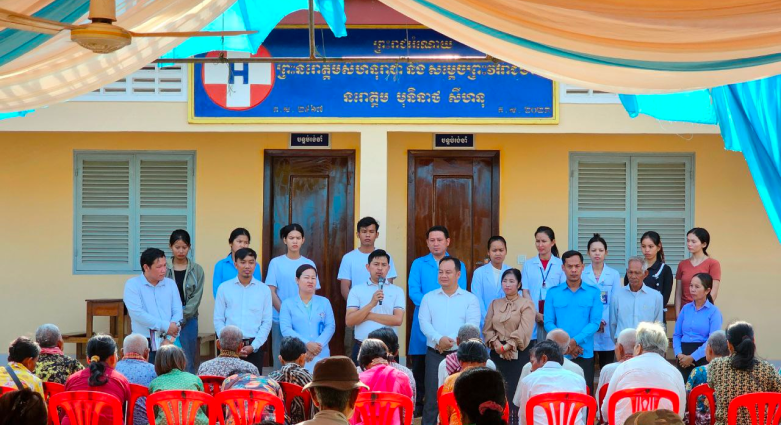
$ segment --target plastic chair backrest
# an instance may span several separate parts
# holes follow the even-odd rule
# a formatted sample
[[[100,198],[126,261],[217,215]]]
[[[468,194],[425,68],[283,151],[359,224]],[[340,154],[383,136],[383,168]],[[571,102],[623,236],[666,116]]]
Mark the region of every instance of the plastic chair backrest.
[[[209,423],[214,425],[217,410],[214,406],[214,398],[206,393],[199,391],[183,390],[158,391],[147,396],[146,404],[148,420],[150,424],[156,424],[156,418],[155,407],[159,408],[164,413],[167,425],[194,425],[197,418],[197,414],[201,407],[206,406],[208,410]]]
[[[204,375],[199,377],[203,383],[204,388],[204,392],[212,396],[216,396],[221,390],[221,386],[226,377],[216,376]]]
[[[597,407],[596,400],[589,395],[580,393],[562,392],[560,393],[550,393],[537,395],[530,398],[527,403],[525,412],[527,424],[534,424],[534,408],[538,407],[543,409],[547,416],[547,425],[576,425],[576,419],[583,408],[586,408],[586,425],[593,425]],[[583,422],[578,422],[578,425]]]
[[[672,403],[674,412],[679,412],[680,405],[680,401],[677,394],[670,390],[655,388],[635,388],[622,390],[614,392],[608,401],[608,412],[609,424],[615,424],[615,412],[616,406],[619,401],[627,398],[631,401],[632,413],[644,411],[649,411],[658,409],[659,404],[662,399],[667,399]]]
[[[100,415],[105,408],[111,410],[112,416],[112,420],[111,425],[123,425],[123,414],[122,405],[119,399],[110,394],[100,392],[88,391],[66,391],[51,396],[48,403],[49,411],[49,418],[52,423],[56,425],[61,425],[59,409],[63,410],[65,416],[67,416],[71,425],[96,425],[100,423]]]
[[[699,397],[704,396],[708,402],[710,409],[710,425],[715,425],[715,405],[714,390],[707,384],[702,384],[693,388],[688,397],[687,403],[689,414],[689,425],[696,425],[696,419],[697,404]]]
[[[442,394],[442,387],[439,388],[438,395],[438,405],[440,421],[441,425],[449,425],[450,423],[451,411],[455,411],[460,419],[460,411],[456,403],[454,393],[450,392]]]
[[[12,392],[17,390],[17,388],[15,387],[0,387],[0,395],[1,395]]]
[[[285,410],[284,402],[278,397],[263,391],[244,389],[234,389],[221,392],[215,396],[215,404],[216,410],[223,412],[223,406],[228,408],[222,423],[228,423],[228,418],[232,419],[234,425],[251,425],[263,421],[263,414],[266,406],[270,406],[274,408],[275,421],[281,424],[285,422],[284,414]]]
[[[65,391],[65,386],[61,384],[53,382],[43,382],[43,388],[44,392],[45,400],[48,404],[48,400],[54,395]]]
[[[409,425],[412,423],[413,405],[411,398],[400,394],[381,392],[363,392],[359,394],[355,407],[356,414],[359,416],[364,425],[385,425],[393,423],[394,416],[398,415],[399,408],[403,412],[403,418],[402,425]]]
[[[603,417],[601,412],[601,408],[603,405],[605,397],[607,392],[608,386],[607,384],[606,384],[599,388],[598,393],[598,409],[599,409],[598,413],[600,417],[601,422],[606,422],[606,418]]]
[[[146,397],[149,395],[149,391],[147,387],[141,385],[135,384],[130,384],[131,396],[128,404],[127,415],[127,424],[132,425],[134,420],[135,406],[138,399],[142,397]]]
[[[728,424],[733,425],[738,423],[738,413],[741,408],[745,408],[748,412],[752,425],[777,425],[781,420],[781,393],[759,392],[761,393],[751,393],[742,395],[735,398],[730,402],[728,410]]]
[[[292,403],[296,397],[300,397],[302,399],[304,406],[304,420],[310,419],[309,414],[311,410],[311,395],[309,391],[303,391],[303,387],[292,383],[280,382],[284,395],[285,410],[289,416]]]

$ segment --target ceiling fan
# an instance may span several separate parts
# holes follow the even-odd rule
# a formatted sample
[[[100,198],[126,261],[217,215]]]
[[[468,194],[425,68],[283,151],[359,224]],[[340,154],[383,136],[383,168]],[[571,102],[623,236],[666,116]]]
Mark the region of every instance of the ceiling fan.
[[[112,23],[116,22],[116,0],[93,0],[90,2],[89,15],[90,23],[83,25],[74,25],[52,20],[44,19],[18,13],[0,8],[0,26],[20,30],[52,35],[64,30],[71,30],[71,40],[83,47],[96,53],[110,53],[127,46],[131,43],[133,37],[181,37],[230,36],[253,34],[258,31],[222,31],[210,32],[206,31],[184,32],[159,32],[147,33],[130,31]]]

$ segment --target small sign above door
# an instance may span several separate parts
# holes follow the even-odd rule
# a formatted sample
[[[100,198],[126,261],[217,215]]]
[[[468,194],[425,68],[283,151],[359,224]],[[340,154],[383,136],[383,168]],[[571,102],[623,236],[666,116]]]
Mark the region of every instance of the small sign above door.
[[[290,138],[290,148],[321,149],[330,149],[330,134],[326,133],[291,133]]]
[[[434,134],[434,149],[474,149],[474,134]]]

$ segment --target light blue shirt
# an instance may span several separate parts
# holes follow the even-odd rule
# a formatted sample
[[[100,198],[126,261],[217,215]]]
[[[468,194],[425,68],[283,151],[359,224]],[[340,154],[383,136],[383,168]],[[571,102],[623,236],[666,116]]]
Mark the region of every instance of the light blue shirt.
[[[718,308],[709,301],[706,300],[705,304],[698,310],[693,302],[686,304],[681,308],[680,314],[677,318],[673,338],[674,351],[676,356],[682,353],[682,343],[702,343],[702,345],[690,355],[697,361],[705,357],[705,349],[709,335],[720,329],[723,321],[722,316]]]
[[[339,269],[337,279],[341,279],[350,280],[352,284],[367,282],[370,278],[370,274],[366,267],[368,262],[369,253],[363,253],[358,249],[354,249],[343,256]],[[390,267],[386,277],[388,279],[395,279],[397,274],[392,256],[389,263]]]
[[[474,270],[472,278],[471,291],[478,299],[480,303],[481,315],[480,330],[483,328],[488,308],[493,300],[506,296],[502,289],[501,278],[501,274],[511,267],[503,264],[500,271],[499,278],[496,278],[495,269],[490,262]]]
[[[602,315],[602,304],[599,291],[593,286],[582,284],[574,293],[566,283],[555,286],[548,291],[544,308],[544,321],[545,329],[548,333],[557,328],[562,329],[583,348],[582,358],[593,358],[594,334],[599,328]]]
[[[215,265],[213,276],[213,294],[216,300],[218,288],[223,282],[234,279],[238,276],[238,270],[236,269],[232,254],[229,253],[227,257],[218,261]],[[252,276],[258,281],[262,281],[261,275],[260,264],[256,263],[255,269]]]
[[[172,322],[179,323],[183,318],[182,302],[175,282],[171,279],[165,278],[153,286],[142,273],[141,275],[128,279],[125,285],[123,299],[131,319],[132,333],[137,333],[151,339],[150,331],[166,332]]]
[[[320,360],[330,356],[329,343],[334,334],[336,325],[333,311],[329,300],[323,296],[314,295],[309,304],[311,312],[309,312],[300,297],[297,295],[282,302],[280,316],[280,329],[283,337],[295,337],[306,343],[313,341],[321,344],[322,350],[320,354],[305,365],[306,369],[312,372],[315,364]]]
[[[664,307],[661,292],[644,285],[637,292],[633,292],[629,285],[616,290],[611,301],[610,332],[614,341],[624,329],[632,328],[636,328],[640,322],[655,322],[664,323]]]
[[[267,285],[253,278],[246,287],[239,281],[237,277],[222,284],[218,291],[214,309],[214,324],[215,330],[218,335],[225,326],[233,325],[241,329],[244,339],[255,338],[251,345],[256,352],[267,340],[272,324],[272,299],[270,290]]]
[[[282,303],[289,298],[298,297],[299,289],[296,280],[296,270],[302,265],[307,264],[315,266],[314,262],[306,257],[302,256],[295,260],[291,259],[286,255],[282,255],[272,259],[269,264],[267,277],[265,283],[269,286],[273,286],[277,288],[276,293]],[[279,312],[274,308],[273,317],[273,322],[279,322]],[[318,276],[316,286],[316,290],[321,288]]]
[[[539,302],[546,299],[546,294],[548,290],[562,282],[566,282],[566,276],[562,269],[562,262],[560,258],[552,256],[548,262],[547,267],[543,268],[538,255],[525,262],[522,269],[522,279],[523,289],[528,290],[530,294],[535,309],[539,313],[545,313],[539,310]],[[534,325],[531,340],[537,340],[537,326]]]
[[[583,283],[593,286],[600,291],[600,298],[602,305],[602,319],[605,323],[604,332],[595,332],[594,339],[594,351],[611,351],[615,350],[614,337],[611,337],[610,330],[611,319],[610,314],[611,311],[610,306],[615,293],[623,288],[619,272],[609,266],[604,265],[599,281],[596,280],[592,264],[589,264],[584,270],[582,274],[582,279]]]

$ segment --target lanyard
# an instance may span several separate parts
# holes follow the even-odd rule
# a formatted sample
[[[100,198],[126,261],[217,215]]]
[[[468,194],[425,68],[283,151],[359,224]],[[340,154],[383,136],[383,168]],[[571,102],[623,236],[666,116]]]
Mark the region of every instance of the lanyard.
[[[552,269],[550,262],[548,264],[547,273],[543,273],[543,271],[544,271],[542,267],[540,267],[540,272],[542,279],[542,287],[545,288],[546,286],[546,281]]]

